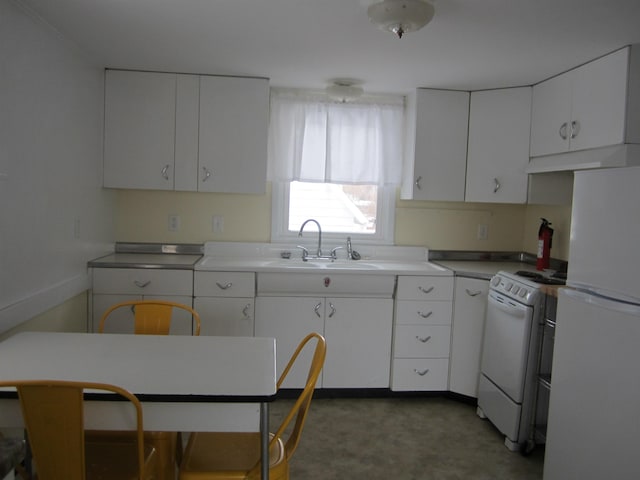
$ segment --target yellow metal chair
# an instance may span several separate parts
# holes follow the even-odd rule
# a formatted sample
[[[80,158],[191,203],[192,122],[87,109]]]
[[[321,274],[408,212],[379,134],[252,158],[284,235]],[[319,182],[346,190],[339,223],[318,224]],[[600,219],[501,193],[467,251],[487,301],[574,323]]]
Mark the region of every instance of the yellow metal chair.
[[[131,309],[134,317],[134,333],[149,335],[169,335],[175,309],[186,311],[193,320],[192,329],[193,335],[200,335],[201,322],[199,314],[192,308],[186,305],[175,302],[151,299],[153,300],[134,300],[122,302],[109,307],[102,316],[99,325],[98,332],[103,333],[110,316],[118,309]],[[181,461],[182,443],[180,433],[172,432],[163,432],[147,431],[145,435],[145,441],[156,449],[157,457],[155,472],[155,480],[174,480],[176,467]],[[92,431],[87,434],[93,440],[104,438],[112,440],[116,438],[126,438],[131,432],[114,432]]]
[[[180,468],[179,480],[221,480],[260,479],[260,433],[228,433],[191,433]],[[275,433],[271,434],[269,446],[270,459],[269,480],[287,480],[289,476],[289,462],[298,445],[316,384],[322,368],[326,354],[326,346],[325,339],[317,333],[312,333],[304,338],[294,353],[277,383],[279,388],[300,354],[310,341],[315,339],[316,343],[305,387]],[[287,428],[295,417],[295,422],[292,428]],[[284,439],[285,431],[289,431],[288,437]]]
[[[24,421],[39,480],[153,480],[152,470],[156,459],[155,448],[144,444],[142,408],[137,398],[129,392],[117,386],[105,384],[48,380],[35,380],[21,381],[0,381],[0,387],[15,387],[18,393]],[[85,439],[84,424],[84,393],[86,389],[116,394],[131,403],[136,423],[136,435],[125,441],[109,441],[93,442]]]
[[[189,313],[193,320],[192,335],[200,335],[200,316],[194,309],[189,306],[180,303],[168,301],[151,299],[152,300],[134,300],[121,302],[110,307],[105,311],[100,320],[98,331],[103,334],[108,319],[116,310],[129,307],[133,312],[134,318],[134,334],[165,335],[169,334],[175,309],[183,310]]]

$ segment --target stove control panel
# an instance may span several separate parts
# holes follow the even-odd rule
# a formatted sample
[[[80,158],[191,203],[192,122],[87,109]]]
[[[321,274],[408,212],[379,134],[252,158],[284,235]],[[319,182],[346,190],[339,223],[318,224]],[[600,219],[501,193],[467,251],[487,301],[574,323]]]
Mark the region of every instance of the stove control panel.
[[[531,305],[535,303],[539,296],[539,285],[526,279],[520,278],[515,275],[504,272],[499,272],[490,280],[490,285],[491,289],[521,303]]]

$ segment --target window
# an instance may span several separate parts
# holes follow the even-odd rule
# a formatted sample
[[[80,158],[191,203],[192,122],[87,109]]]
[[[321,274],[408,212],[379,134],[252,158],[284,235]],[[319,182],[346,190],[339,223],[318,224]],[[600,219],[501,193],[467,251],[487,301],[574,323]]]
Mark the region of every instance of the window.
[[[356,104],[329,103],[324,96],[295,94],[274,90],[272,94],[269,151],[269,178],[273,183],[272,242],[290,242],[306,219],[314,218],[321,224],[324,238],[334,238],[342,243],[347,235],[360,242],[384,244],[393,244],[393,207],[396,189],[401,179],[404,106],[403,99],[395,97],[371,100]]]

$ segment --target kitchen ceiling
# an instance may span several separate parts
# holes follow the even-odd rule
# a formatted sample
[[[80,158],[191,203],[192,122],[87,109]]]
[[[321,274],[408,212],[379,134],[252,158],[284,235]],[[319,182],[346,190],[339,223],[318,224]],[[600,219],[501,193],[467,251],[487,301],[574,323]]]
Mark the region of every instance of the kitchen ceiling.
[[[270,78],[273,86],[324,88],[334,78],[352,78],[361,81],[367,92],[407,93],[417,87],[445,88],[471,90],[532,84],[631,43],[640,43],[640,0],[434,0],[435,18],[422,30],[406,34],[402,39],[378,29],[368,21],[367,8],[370,0],[17,0],[28,6],[103,67],[211,74],[260,76]]]

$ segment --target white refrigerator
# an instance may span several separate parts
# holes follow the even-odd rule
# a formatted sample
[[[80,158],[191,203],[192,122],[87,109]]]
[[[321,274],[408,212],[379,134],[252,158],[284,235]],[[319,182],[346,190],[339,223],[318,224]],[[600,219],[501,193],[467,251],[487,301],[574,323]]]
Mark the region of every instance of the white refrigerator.
[[[563,480],[640,479],[640,167],[575,172],[575,178],[567,285],[574,288],[559,291],[544,471],[544,480]]]

